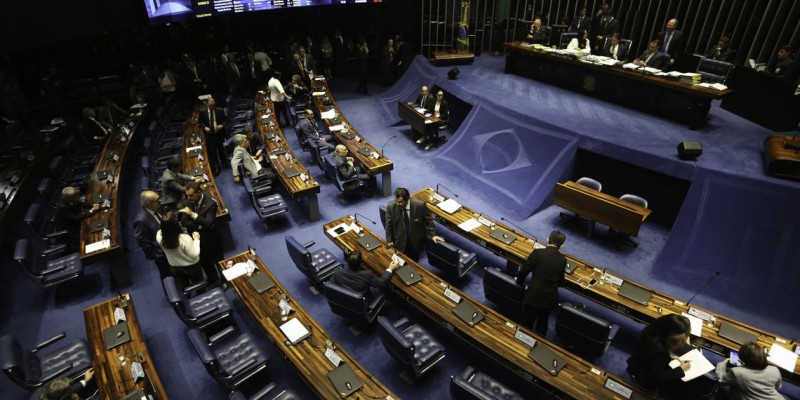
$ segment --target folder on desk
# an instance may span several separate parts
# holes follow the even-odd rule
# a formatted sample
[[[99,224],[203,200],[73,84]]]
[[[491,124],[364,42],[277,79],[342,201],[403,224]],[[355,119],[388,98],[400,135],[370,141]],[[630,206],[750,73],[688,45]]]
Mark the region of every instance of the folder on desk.
[[[189,175],[194,176],[203,176],[205,172],[203,168],[197,167],[199,168],[193,168],[193,169],[189,171]]]
[[[300,172],[295,168],[291,167],[286,169],[282,172],[284,173],[286,177],[291,178],[300,175]]]
[[[366,147],[362,147],[357,151],[360,153],[366,156],[370,156],[372,155],[372,151],[370,148]]]
[[[293,318],[279,327],[284,334],[287,338],[289,342],[293,345],[298,343],[304,339],[310,336],[310,332],[297,318]]]
[[[271,140],[275,139],[276,135],[274,132],[270,131],[265,133],[265,136],[267,140]]]
[[[361,382],[347,363],[341,363],[338,367],[328,373],[327,376],[341,397],[341,398],[345,398],[354,392],[362,388],[363,386],[362,382]]]
[[[111,175],[111,171],[109,170],[103,170],[97,172],[97,178],[99,181],[103,181],[104,180],[110,175]]]
[[[109,199],[109,198],[108,194],[104,193],[98,193],[93,196],[92,201],[93,204],[101,204]]]
[[[269,108],[265,105],[258,105],[257,107],[257,111],[259,111],[263,112],[267,110]]]
[[[720,326],[718,334],[720,336],[733,341],[741,345],[750,342],[757,342],[757,336],[739,329],[723,321]]]
[[[567,262],[565,268],[565,273],[570,274],[572,274],[577,267],[577,264],[569,262]]]
[[[502,229],[496,229],[491,232],[490,236],[502,242],[507,245],[509,245],[515,241],[517,237],[509,232]]]
[[[422,280],[421,276],[415,268],[408,264],[406,264],[401,267],[394,272],[397,274],[407,287],[411,285]]]
[[[106,351],[109,350],[119,345],[127,342],[131,339],[129,330],[126,321],[122,321],[117,324],[103,330],[103,338]]]
[[[341,131],[340,134],[346,138],[348,139],[352,139],[356,136],[349,131]]]
[[[484,314],[469,302],[462,299],[463,300],[452,309],[455,314],[470,326],[474,326],[484,318]]]
[[[366,234],[357,240],[367,251],[371,251],[377,248],[381,247],[381,242],[374,236],[370,234]]]
[[[619,290],[619,295],[625,297],[645,306],[647,306],[652,296],[651,292],[629,283],[624,280]]]
[[[277,148],[272,151],[273,156],[274,155],[279,155],[287,153],[286,149],[282,148]]]
[[[556,354],[546,346],[538,342],[531,350],[528,355],[528,356],[552,375],[557,375],[559,371],[566,366],[566,361],[561,357]]]
[[[267,274],[263,273],[257,273],[250,277],[248,280],[249,283],[257,293],[261,294],[275,286],[275,284]]]
[[[108,228],[109,224],[108,218],[102,218],[91,223],[91,232],[94,233],[99,232],[103,230]]]

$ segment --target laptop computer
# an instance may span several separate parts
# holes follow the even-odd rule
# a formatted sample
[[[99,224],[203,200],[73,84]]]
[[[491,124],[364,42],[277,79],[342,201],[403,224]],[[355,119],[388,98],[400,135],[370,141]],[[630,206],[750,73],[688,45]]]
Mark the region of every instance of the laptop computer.
[[[342,398],[345,398],[354,392],[362,388],[364,386],[347,363],[341,363],[338,367],[326,374],[336,390]]]
[[[278,155],[285,154],[287,151],[283,148],[277,148],[272,151],[273,156],[274,155]]]
[[[572,274],[577,267],[577,265],[573,263],[567,262],[565,268],[565,273],[570,274]]]
[[[282,172],[284,173],[286,177],[291,178],[300,175],[300,173],[296,168],[292,167],[286,169]]]
[[[276,135],[274,132],[270,131],[265,133],[265,136],[267,140],[271,140],[275,139]]]
[[[366,156],[371,156],[372,152],[372,151],[370,148],[366,147],[362,147],[357,151],[360,153]]]
[[[312,334],[297,318],[293,318],[280,326],[280,329],[284,334],[287,338],[289,343],[293,345],[298,343]]]
[[[91,232],[94,233],[102,231],[103,229],[107,229],[109,225],[108,218],[102,218],[102,219],[94,221],[91,224]]]
[[[720,336],[733,341],[741,345],[750,342],[757,342],[757,336],[753,334],[744,331],[724,322],[722,322],[720,326],[718,334]]]
[[[262,272],[263,273],[257,273],[248,278],[249,283],[257,293],[261,294],[275,286],[275,284],[269,276]]]
[[[394,272],[403,281],[405,285],[409,286],[413,284],[422,280],[422,277],[415,268],[408,264],[405,264]]]
[[[502,242],[507,245],[509,245],[514,242],[517,238],[516,236],[502,229],[496,229],[491,232],[490,236]]]
[[[355,135],[348,131],[347,132],[341,131],[340,130],[340,134],[346,138],[348,139],[352,139],[356,136]]]
[[[103,331],[103,337],[105,349],[109,350],[119,345],[127,342],[131,339],[129,330],[126,321],[120,321],[119,323],[108,328]]]
[[[146,393],[142,388],[139,388],[134,391],[120,398],[120,400],[141,400],[142,398],[146,398],[147,394]]]
[[[528,356],[552,375],[557,375],[559,371],[566,366],[566,361],[561,357],[556,354],[546,346],[538,342],[531,350],[528,355]]]
[[[484,314],[480,312],[477,308],[467,301],[463,300],[452,309],[455,314],[470,326],[474,326],[484,318]]]
[[[624,280],[619,290],[619,295],[623,296],[636,302],[642,305],[647,306],[652,296],[651,292],[633,285],[625,281]]]
[[[366,234],[357,240],[367,251],[371,251],[377,248],[381,247],[381,242],[377,238],[370,234]]]
[[[204,175],[205,172],[203,168],[197,167],[198,168],[193,168],[189,173],[189,175],[194,176],[200,176]]]
[[[92,202],[95,204],[101,204],[109,198],[108,194],[104,193],[98,193],[93,196]]]

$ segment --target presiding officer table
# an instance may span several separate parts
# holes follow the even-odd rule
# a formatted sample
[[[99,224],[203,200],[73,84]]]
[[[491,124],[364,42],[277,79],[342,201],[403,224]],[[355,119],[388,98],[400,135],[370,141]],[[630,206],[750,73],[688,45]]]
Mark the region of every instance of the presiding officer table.
[[[606,386],[628,388],[633,394],[627,398],[645,399],[654,397],[640,389],[558,347],[525,327],[518,326],[506,317],[478,302],[402,254],[396,254],[417,270],[422,280],[408,287],[396,274],[391,277],[389,288],[435,322],[443,326],[515,374],[550,392],[559,393],[573,399],[620,399],[624,398]],[[324,227],[327,236],[342,250],[358,250],[362,252],[364,266],[378,275],[382,274],[391,262],[393,251],[387,248],[385,242],[363,225],[349,216],[327,223]],[[544,346],[566,361],[566,365],[555,376],[527,356],[531,350],[528,345],[514,338],[517,330],[536,339],[536,346]],[[468,302],[486,316],[472,327],[455,314],[452,309],[457,304],[444,294],[445,288],[460,296],[463,302]],[[333,229],[343,224],[350,225],[354,223],[363,230],[363,234],[375,236],[381,245],[369,252],[358,241],[360,235],[351,229],[337,235],[332,235]]]
[[[562,253],[576,267],[573,273],[565,275],[565,285],[567,289],[641,322],[648,323],[663,315],[674,313],[678,314],[687,313],[693,308],[714,318],[703,324],[701,337],[692,336],[692,343],[718,353],[726,355],[732,350],[738,351],[740,344],[719,335],[722,322],[756,336],[758,344],[767,348],[775,344],[790,351],[800,343],[787,339],[735,320],[692,305],[628,279],[608,269],[598,267],[568,254]],[[545,246],[534,238],[510,228],[486,215],[462,205],[459,211],[449,214],[437,206],[439,202],[432,196],[436,194],[446,200],[447,196],[437,193],[431,187],[412,194],[412,198],[425,202],[434,219],[452,231],[476,243],[513,264],[520,265],[524,263],[533,251],[534,245]],[[613,282],[617,278],[644,291],[651,293],[652,297],[646,306],[619,294],[620,285]],[[492,228],[483,224],[470,231],[463,230],[458,225],[470,219],[482,218],[492,224]],[[491,236],[494,229],[505,230],[517,238],[510,244],[506,244]],[[781,370],[785,380],[796,384],[800,383],[800,366],[796,365],[793,373]],[[589,285],[591,279],[595,279],[599,284]]]
[[[219,267],[225,270],[229,261],[234,263],[246,262],[251,258],[257,267],[257,274],[264,274],[276,285],[260,294],[250,284],[246,275],[234,279],[230,282],[239,299],[262,330],[320,399],[338,399],[339,394],[326,375],[335,368],[325,355],[327,349],[331,347],[343,361],[348,364],[363,385],[361,389],[352,394],[347,398],[358,399],[381,399],[390,400],[399,398],[364,368],[342,348],[334,340],[302,307],[281,284],[258,256],[251,256],[249,252],[243,252],[220,262]],[[279,303],[284,300],[295,310],[287,316],[297,319],[310,330],[311,335],[294,345],[287,344],[286,337],[280,329],[283,322]]]
[[[167,396],[152,361],[139,326],[135,309],[129,294],[123,294],[121,298],[116,297],[84,309],[84,316],[88,341],[92,356],[96,382],[102,397],[107,400],[117,400],[138,389],[154,392],[154,400],[166,400]],[[104,330],[115,325],[115,311],[118,307],[124,311],[130,336],[130,340],[106,351],[103,335]],[[131,373],[131,362],[140,362],[146,376],[134,383]]]
[[[569,56],[546,52],[520,42],[511,42],[504,45],[508,52],[505,67],[505,73],[511,73],[535,79],[587,95],[687,124],[694,130],[705,125],[712,100],[719,99],[732,91],[731,89],[719,90],[689,84],[651,75],[647,75],[635,70],[629,70],[616,66],[605,66],[577,60]]]

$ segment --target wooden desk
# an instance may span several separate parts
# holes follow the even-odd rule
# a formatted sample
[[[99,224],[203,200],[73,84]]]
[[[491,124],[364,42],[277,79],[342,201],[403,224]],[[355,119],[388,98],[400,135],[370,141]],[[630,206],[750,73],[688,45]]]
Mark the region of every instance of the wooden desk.
[[[261,140],[266,146],[265,155],[269,160],[278,178],[291,197],[297,199],[306,197],[310,222],[320,220],[319,204],[317,195],[321,191],[318,183],[311,175],[307,169],[299,160],[293,152],[279,126],[275,112],[273,103],[268,100],[268,95],[257,94],[255,100],[255,118]],[[302,180],[300,174],[289,179],[284,172],[289,168],[293,168],[306,176],[307,180]],[[282,149],[291,156],[290,161],[283,155],[272,156],[276,149]],[[267,106],[267,111],[260,111],[259,106]],[[274,136],[274,139],[268,139],[267,135]]]
[[[545,52],[517,41],[504,44],[508,53],[505,66],[505,72],[521,75],[591,96],[687,124],[693,129],[705,126],[712,99],[719,99],[733,91],[729,89],[720,91],[649,75],[615,66],[611,67],[576,60],[572,57]]]
[[[764,145],[765,159],[767,167],[767,172],[771,175],[782,178],[789,179],[800,180],[800,136],[792,135],[771,135],[764,140]]]
[[[475,56],[473,52],[466,50],[446,50],[444,51],[434,51],[429,61],[434,65],[441,66],[473,64]]]
[[[631,236],[637,236],[642,223],[650,215],[651,210],[639,206],[602,192],[569,181],[564,184],[558,182],[555,188],[554,204],[582,216],[606,225],[615,230]]]
[[[312,82],[312,100],[319,114],[326,111],[335,110],[338,120],[322,119],[329,130],[332,126],[344,123],[349,127],[349,132],[355,136],[352,140],[343,135],[341,131],[330,131],[338,143],[342,144],[347,147],[349,153],[362,167],[364,172],[371,176],[381,175],[381,192],[384,197],[392,195],[391,181],[392,161],[386,158],[384,154],[368,142],[363,134],[358,132],[342,113],[336,104],[325,80],[321,77],[317,77]],[[377,159],[363,154],[358,150],[365,147],[378,155]],[[326,105],[327,101],[331,105]]]
[[[103,338],[103,330],[114,325],[114,311],[119,303],[119,298],[113,298],[103,302],[84,309],[84,316],[88,341],[92,355],[95,380],[102,395],[108,400],[116,400],[140,388],[147,386],[153,389],[157,400],[166,400],[167,396],[156,370],[139,327],[135,308],[129,294],[123,294],[127,299],[127,306],[124,307],[131,340],[109,350],[105,350]],[[134,383],[131,376],[130,367],[133,361],[141,363],[147,377]],[[121,366],[120,355],[126,363],[125,367]]]
[[[433,115],[429,117],[425,117],[425,115],[417,111],[414,106],[410,105],[406,102],[398,101],[398,116],[412,127],[413,134],[411,139],[416,140],[424,136],[432,136],[438,130],[442,123],[441,119]],[[432,121],[426,124],[426,120]]]
[[[648,323],[661,316],[672,313],[680,314],[688,311],[690,307],[680,300],[642,285],[608,269],[599,267],[563,252],[569,262],[577,266],[574,272],[565,276],[565,287],[572,291],[642,323]],[[436,206],[436,201],[432,197],[435,191],[431,188],[426,188],[410,196],[425,202],[434,219],[452,231],[482,246],[513,264],[520,265],[528,258],[533,250],[533,243],[537,243],[536,239],[509,227],[487,215],[464,206],[458,211],[449,215]],[[720,324],[724,322],[757,336],[759,344],[768,348],[775,342],[790,350],[799,343],[776,335],[696,306],[692,307],[715,316],[715,324],[704,324],[701,337],[692,337],[693,343],[725,356],[732,350],[738,350],[739,344],[718,335]],[[619,295],[619,285],[605,282],[602,278],[604,273],[617,277],[633,285],[652,293],[652,297],[647,307]],[[518,239],[508,245],[490,236],[492,229],[483,225],[469,232],[463,230],[457,226],[470,218],[484,217],[495,224],[495,229],[503,229],[514,234]],[[781,370],[786,380],[796,384],[800,382],[800,359],[792,374]],[[599,283],[588,287],[590,279],[597,279]],[[440,193],[443,198],[448,198]]]
[[[569,398],[582,399],[620,399],[620,395],[604,388],[607,378],[629,388],[641,398],[653,397],[617,377],[577,357],[534,333],[530,329],[518,326],[506,317],[478,302],[421,266],[398,253],[419,271],[422,281],[407,287],[398,277],[393,276],[388,287],[434,321],[440,324],[512,372],[552,393],[562,393]],[[384,246],[367,252],[357,241],[359,236],[352,230],[334,238],[328,233],[329,229],[343,223],[354,222],[350,217],[344,217],[323,226],[326,234],[339,248],[353,250],[358,249],[362,251],[364,266],[377,274],[382,274],[390,263],[392,252],[386,248],[385,242],[363,225],[358,223],[365,233],[374,235]],[[567,365],[554,377],[528,357],[530,347],[513,338],[517,328],[536,338],[538,345],[544,345],[566,360]],[[468,301],[486,315],[484,319],[472,328],[451,310],[456,304],[443,294],[444,289],[448,288],[462,297],[462,301]]]
[[[197,168],[202,169],[207,179],[202,185],[206,194],[212,197],[218,203],[217,214],[215,220],[215,224],[222,224],[227,228],[227,222],[232,219],[217,186],[208,159],[207,147],[205,143],[205,137],[200,126],[197,122],[199,117],[199,111],[194,111],[187,121],[183,136],[183,143],[181,157],[183,161],[183,174],[192,175],[191,171]],[[186,151],[186,149],[197,146],[202,146],[201,152],[202,160],[197,156],[190,156]]]
[[[244,276],[230,281],[233,289],[245,307],[267,337],[292,365],[296,371],[320,399],[336,399],[340,397],[326,375],[335,368],[324,354],[329,341],[338,355],[351,367],[364,386],[348,398],[355,399],[400,399],[362,366],[337,343],[302,307],[282,285],[257,255],[254,260],[259,272],[265,274],[275,283],[274,287],[260,294],[255,291]],[[292,318],[298,318],[311,332],[311,336],[294,345],[286,345],[286,338],[279,327],[283,324],[279,307],[279,303],[282,298],[286,299],[295,311],[288,316]],[[218,267],[225,269],[229,260],[235,263],[248,261],[249,252],[244,252],[220,262]]]

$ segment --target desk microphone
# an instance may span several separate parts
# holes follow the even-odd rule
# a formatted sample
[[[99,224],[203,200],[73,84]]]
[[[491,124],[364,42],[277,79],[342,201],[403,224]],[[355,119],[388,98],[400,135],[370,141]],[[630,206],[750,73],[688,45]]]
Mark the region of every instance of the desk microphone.
[[[716,277],[720,275],[720,271],[716,271],[714,275],[710,277],[706,283],[689,299],[687,303],[687,307],[691,304],[692,300],[712,282]]]
[[[354,218],[357,223],[358,219],[358,216],[360,216],[364,219],[370,222],[374,225],[376,225],[376,222],[357,212],[355,213],[354,214]]]
[[[385,153],[384,152],[384,149],[388,143],[392,141],[392,140],[396,138],[396,135],[394,135],[385,142],[381,148],[381,154]]]
[[[508,223],[514,227],[525,233],[533,238],[534,241],[538,242],[538,241],[534,235],[517,225],[511,221],[503,217],[501,217],[501,220]]]
[[[440,186],[445,189],[452,194],[457,198],[460,196],[448,188],[445,187],[445,186],[438,183],[437,182],[436,189],[436,193],[439,193],[439,188]]]

